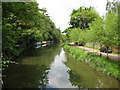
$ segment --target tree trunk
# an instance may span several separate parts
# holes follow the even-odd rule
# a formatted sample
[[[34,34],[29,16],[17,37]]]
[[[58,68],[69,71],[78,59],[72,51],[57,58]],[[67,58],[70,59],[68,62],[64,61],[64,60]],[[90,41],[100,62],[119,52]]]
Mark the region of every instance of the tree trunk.
[[[108,55],[108,45],[107,48],[107,60],[109,58]]]
[[[102,43],[101,45],[100,43],[99,52],[102,47]],[[100,51],[100,56],[101,58],[102,54]]]

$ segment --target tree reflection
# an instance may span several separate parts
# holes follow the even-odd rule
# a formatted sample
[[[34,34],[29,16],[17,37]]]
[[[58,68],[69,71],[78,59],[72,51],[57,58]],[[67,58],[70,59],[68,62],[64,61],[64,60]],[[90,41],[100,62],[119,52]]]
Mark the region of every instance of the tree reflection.
[[[56,46],[52,45],[54,46],[50,46],[42,48],[34,48],[30,49],[23,54],[23,57],[22,55],[19,61],[19,64],[15,65],[10,65],[8,69],[5,69],[2,74],[7,76],[3,77],[4,85],[3,83],[3,88],[39,88],[39,87],[43,88],[48,87],[48,79],[47,75],[49,71],[48,71],[51,64],[54,60],[54,57],[60,53],[61,49],[61,47]],[[23,59],[25,59],[24,62],[23,64]],[[49,87],[51,87],[50,85]]]
[[[20,66],[22,65],[14,65],[14,68],[13,66],[9,68],[9,71],[3,73],[7,76],[4,78],[3,79],[3,83],[4,81],[3,88],[37,88],[39,86],[45,87],[48,82],[48,76],[47,78],[48,71],[45,71],[49,69],[50,68],[48,68],[44,65],[38,66],[24,65]]]
[[[69,79],[73,86],[77,86],[79,88],[86,88],[84,87],[86,86],[81,83],[82,82],[82,78],[80,77],[81,76],[71,70],[68,70],[69,76],[70,74],[70,79]]]

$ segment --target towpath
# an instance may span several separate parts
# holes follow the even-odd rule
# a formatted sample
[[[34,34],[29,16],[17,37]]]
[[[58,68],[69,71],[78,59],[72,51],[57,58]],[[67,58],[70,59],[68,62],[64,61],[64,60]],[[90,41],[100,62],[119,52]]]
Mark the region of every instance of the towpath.
[[[82,46],[77,46],[73,44],[69,44],[71,45],[81,49],[83,49],[92,53],[96,53],[95,54],[99,55],[102,54],[100,55],[107,58],[107,53],[101,52],[98,50],[94,50],[96,49],[89,48]],[[120,61],[120,55],[109,53],[108,54],[108,58],[112,59],[110,60]]]

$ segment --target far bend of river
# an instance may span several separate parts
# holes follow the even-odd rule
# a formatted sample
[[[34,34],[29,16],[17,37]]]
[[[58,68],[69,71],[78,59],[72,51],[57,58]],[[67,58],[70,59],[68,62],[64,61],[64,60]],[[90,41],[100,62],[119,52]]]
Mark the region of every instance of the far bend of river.
[[[18,64],[13,64],[8,67],[3,73],[7,77],[3,77],[3,83],[4,81],[3,88],[42,88],[40,87],[47,88],[118,88],[118,81],[112,77],[111,76],[107,76],[103,74],[100,72],[96,71],[93,69],[88,65],[82,62],[78,61],[71,57],[69,53],[64,51],[63,48],[58,45],[53,45],[49,46],[37,48],[34,48],[27,51],[22,57],[17,60],[19,60]]]

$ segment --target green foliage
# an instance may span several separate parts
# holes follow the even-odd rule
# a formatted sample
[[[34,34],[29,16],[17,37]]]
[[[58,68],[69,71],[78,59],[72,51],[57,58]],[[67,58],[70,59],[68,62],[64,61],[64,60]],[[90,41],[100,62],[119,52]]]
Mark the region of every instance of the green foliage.
[[[103,25],[104,23],[102,18],[99,18],[97,19],[90,24],[89,23],[90,27],[90,31],[88,33],[89,38],[90,42],[94,42],[95,43],[96,42],[103,43],[104,38],[105,34],[104,36],[105,32],[103,28]]]
[[[79,9],[75,10],[74,9],[71,15],[70,24],[72,27],[73,28],[77,28],[84,29],[89,27],[89,25],[87,25],[93,21],[93,20],[99,16],[96,12],[94,8],[92,7],[87,8],[85,7],[80,7]]]
[[[72,15],[71,13],[70,25],[73,26],[69,28],[64,31],[66,34],[68,41],[78,43],[79,45],[83,45],[88,42],[92,42],[91,41],[93,42],[92,38],[94,38],[95,34],[94,36],[92,35],[93,33],[94,32],[90,31],[90,27],[91,23],[95,21],[100,18],[100,17],[93,7],[85,8],[87,7],[81,7],[77,10],[73,10]]]
[[[70,40],[73,42],[77,42],[79,38],[78,37],[80,33],[78,32],[80,32],[78,28],[75,28],[75,29],[71,31],[69,37],[70,35]]]
[[[39,9],[38,7],[38,3],[36,2],[3,2],[2,5],[3,10],[2,11],[3,16],[2,21],[3,22],[2,25],[3,25],[2,29],[2,34],[3,42],[2,40],[3,45],[2,49],[3,55],[3,60],[8,61],[14,58],[15,57],[20,55],[23,51],[24,50],[28,48],[37,41],[48,40],[58,42],[60,38],[61,33],[59,29],[56,28],[54,23],[52,22],[50,18],[47,14],[47,13],[46,9]]]
[[[71,15],[70,23],[72,27],[70,27],[64,31],[66,34],[67,40],[70,42],[78,43],[79,46],[82,42],[83,44],[88,43],[93,43],[93,46],[97,43],[101,44],[99,45],[103,45],[103,44],[108,46],[109,48],[109,46],[113,48],[119,49],[120,42],[119,37],[119,30],[120,24],[118,23],[119,19],[119,6],[120,6],[116,1],[115,3],[111,3],[114,4],[113,9],[108,5],[107,9],[108,7],[110,8],[106,14],[105,17],[101,17],[95,12],[94,8],[89,8],[81,7],[77,10],[73,10],[72,14]]]
[[[105,24],[105,29],[104,27],[105,31],[105,37],[104,38],[105,42],[104,43],[109,45],[113,45],[117,46],[116,49],[118,47],[118,43],[120,43],[120,41],[118,41],[119,36],[118,29],[118,21],[117,23],[118,19],[118,14],[117,14],[113,11],[110,12],[106,14],[106,18],[104,22]]]
[[[80,61],[88,63],[91,67],[99,71],[101,71],[106,74],[109,75],[111,75],[117,79],[120,80],[120,74],[118,70],[119,70],[119,65],[120,63],[112,61],[103,57],[101,57],[98,55],[96,55],[92,53],[85,51],[81,49],[79,49],[75,47],[67,45],[66,46],[65,44],[64,49],[70,52],[74,58],[75,58]]]
[[[60,37],[61,42],[65,43],[66,41],[67,43],[67,39],[66,35],[62,34]]]

